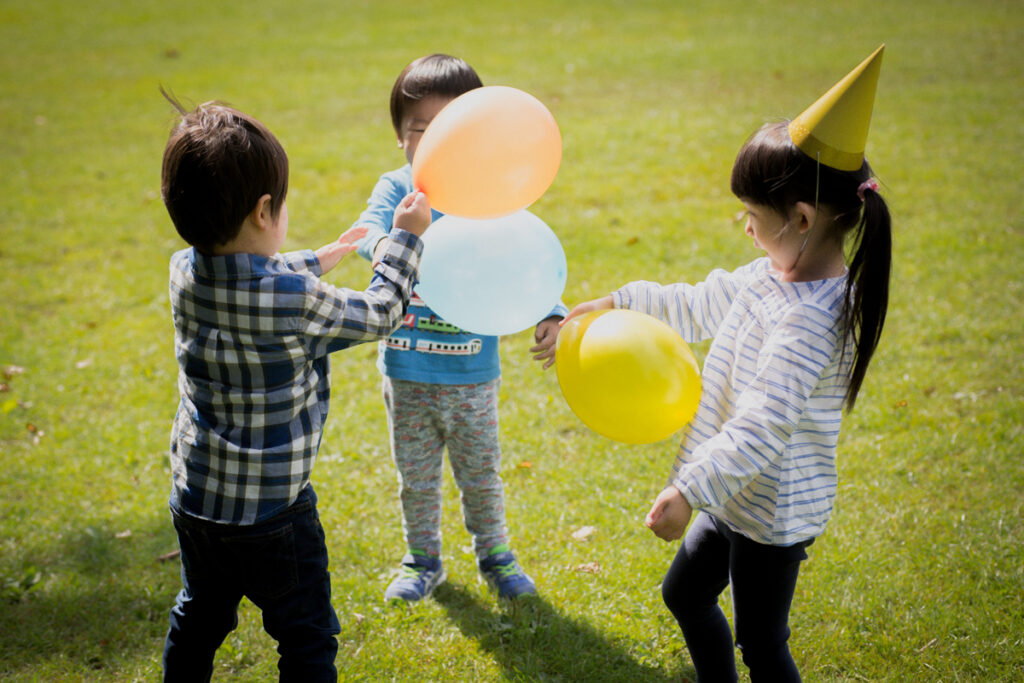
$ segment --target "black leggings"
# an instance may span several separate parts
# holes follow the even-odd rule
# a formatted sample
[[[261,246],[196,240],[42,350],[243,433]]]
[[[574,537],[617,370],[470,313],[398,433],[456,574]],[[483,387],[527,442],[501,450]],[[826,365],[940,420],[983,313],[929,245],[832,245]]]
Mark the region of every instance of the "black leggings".
[[[788,617],[801,561],[807,558],[805,549],[814,539],[785,547],[760,544],[732,531],[709,515],[700,513],[692,524],[663,582],[662,591],[664,601],[680,625],[700,683],[738,680],[731,632],[727,619],[718,604],[718,596],[731,582],[737,646],[741,649],[743,661],[749,668],[751,681],[800,681],[800,675],[787,647],[789,634]]]

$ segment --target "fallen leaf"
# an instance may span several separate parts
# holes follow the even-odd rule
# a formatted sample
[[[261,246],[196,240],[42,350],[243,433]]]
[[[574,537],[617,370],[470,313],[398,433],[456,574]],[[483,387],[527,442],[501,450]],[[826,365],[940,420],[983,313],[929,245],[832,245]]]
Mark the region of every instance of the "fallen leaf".
[[[640,241],[638,236],[634,236],[627,239],[626,244],[627,246],[631,246],[636,244]]]
[[[518,465],[519,468],[526,469],[530,469],[534,466],[533,465],[531,461],[521,461]]]
[[[571,539],[582,542],[590,540],[590,538],[596,531],[595,527],[591,526],[583,526],[571,534]]]
[[[352,615],[356,622],[358,624],[362,623],[365,619],[365,616],[362,614],[353,612]]]
[[[10,386],[6,382],[2,382],[1,384],[0,382],[0,392],[6,392],[10,391]]]
[[[83,369],[89,366],[93,363],[93,359],[89,358],[76,362],[75,365],[76,369]]]
[[[595,561],[583,564],[577,565],[572,569],[578,572],[596,574],[601,571],[601,567],[599,563]]]
[[[119,532],[115,534],[115,538],[120,539],[125,539],[131,537],[132,533],[130,529],[126,529],[126,530]]]
[[[9,365],[4,368],[4,375],[6,379],[10,379],[25,372],[25,368],[20,366],[13,365]]]
[[[178,558],[180,555],[180,549],[177,549],[159,556],[157,558],[158,561],[163,562]]]

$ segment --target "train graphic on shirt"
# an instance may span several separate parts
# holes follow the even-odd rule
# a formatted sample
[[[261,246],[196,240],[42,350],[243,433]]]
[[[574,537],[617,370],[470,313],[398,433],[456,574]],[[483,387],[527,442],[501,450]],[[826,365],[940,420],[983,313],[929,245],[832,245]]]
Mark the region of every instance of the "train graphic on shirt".
[[[383,340],[383,344],[389,348],[404,351],[414,350],[418,352],[452,356],[462,356],[479,354],[482,348],[482,339],[472,339],[465,343],[449,343],[420,339],[415,341],[415,346],[412,346],[412,341],[409,337],[392,336]]]
[[[402,326],[408,328],[431,332],[435,332],[445,334],[462,334],[464,331],[460,328],[445,321],[439,318],[435,315],[425,316],[418,315],[414,313],[407,313],[404,317]]]
[[[420,315],[409,311],[405,316],[403,320],[403,326],[411,329],[415,329],[446,334],[462,334],[464,330],[441,319],[432,313],[428,316]],[[414,292],[411,297],[409,303],[410,308],[428,308],[424,301]]]
[[[388,337],[382,341],[387,348],[403,351],[415,350],[417,352],[453,356],[464,356],[480,354],[482,347],[482,339],[472,339],[464,343],[451,343],[442,341],[419,339],[414,342],[411,338],[398,335]],[[409,312],[404,316],[402,327],[419,331],[450,335],[465,334],[462,329],[439,318],[435,314],[425,315]],[[410,307],[427,307],[421,298],[414,293],[409,302]]]

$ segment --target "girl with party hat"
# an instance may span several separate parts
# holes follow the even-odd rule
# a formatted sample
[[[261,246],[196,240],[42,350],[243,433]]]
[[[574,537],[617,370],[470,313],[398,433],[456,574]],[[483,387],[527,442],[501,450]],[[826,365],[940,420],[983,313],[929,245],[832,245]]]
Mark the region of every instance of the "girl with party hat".
[[[737,680],[732,633],[717,598],[731,584],[736,643],[753,680],[792,681],[801,678],[788,649],[788,616],[801,560],[829,520],[836,490],[836,449],[843,409],[853,407],[881,333],[887,309],[891,254],[890,216],[864,154],[883,46],[795,120],[763,126],[742,147],[732,169],[731,188],[748,210],[745,231],[766,255],[732,272],[715,270],[699,284],[633,282],[605,297],[576,306],[566,319],[602,308],[631,308],[663,319],[690,343],[714,337],[705,361],[699,410],[685,431],[668,486],[657,496],[645,523],[660,538],[671,542],[687,534],[662,584],[663,599],[681,626],[699,681]]]

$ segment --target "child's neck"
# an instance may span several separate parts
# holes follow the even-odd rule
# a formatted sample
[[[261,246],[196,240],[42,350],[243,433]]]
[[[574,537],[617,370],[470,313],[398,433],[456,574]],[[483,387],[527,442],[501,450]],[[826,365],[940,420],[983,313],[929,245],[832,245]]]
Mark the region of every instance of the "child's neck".
[[[805,282],[822,280],[843,276],[847,271],[842,248],[819,244],[817,248],[808,248],[799,254],[795,264],[786,271],[780,271],[779,280],[789,282]]]
[[[223,244],[215,246],[213,250],[214,255],[250,254],[271,257],[278,253],[272,237],[252,224],[251,220],[247,218],[235,238]]]

